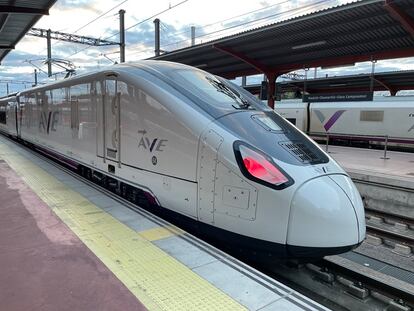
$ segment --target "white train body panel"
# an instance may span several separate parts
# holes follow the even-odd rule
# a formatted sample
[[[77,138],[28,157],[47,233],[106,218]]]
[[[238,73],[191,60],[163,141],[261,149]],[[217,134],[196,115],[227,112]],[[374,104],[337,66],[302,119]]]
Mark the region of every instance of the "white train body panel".
[[[371,102],[316,103],[311,103],[311,123],[310,132],[317,132],[342,133],[356,135],[360,135],[383,136],[387,135],[400,138],[414,138],[414,129],[411,129],[414,124],[414,97],[383,98],[375,98],[375,101]],[[330,128],[327,123],[337,111],[343,111],[336,121]]]
[[[315,188],[303,189],[299,192],[305,199],[300,198],[297,193],[301,186],[311,180],[319,181],[332,176],[341,176],[353,184],[345,172],[341,169],[333,159],[329,157],[329,162],[322,165],[306,166],[298,166],[283,162],[276,158],[272,159],[292,176],[295,176],[295,184],[287,188],[278,191],[277,201],[275,198],[275,191],[245,178],[234,159],[233,141],[240,141],[240,137],[231,135],[228,131],[223,132],[222,124],[211,124],[202,137],[202,141],[210,142],[210,151],[217,151],[217,159],[212,161],[214,165],[209,171],[215,170],[214,174],[205,177],[211,181],[214,176],[215,180],[209,189],[214,185],[214,194],[210,195],[199,192],[201,202],[206,201],[214,203],[199,206],[206,218],[201,220],[220,228],[243,235],[250,236],[269,241],[269,236],[275,243],[301,246],[324,247],[342,246],[359,243],[365,236],[365,223],[364,218],[357,220],[354,213],[363,214],[363,204],[356,188],[350,191],[354,193],[351,201],[343,191],[337,193],[338,198],[334,197],[327,199],[326,192],[317,189],[320,196],[314,196]],[[319,237],[328,231],[334,231],[336,236],[326,236],[322,241]],[[333,194],[339,185],[332,181],[331,189]],[[315,203],[312,207],[306,201],[311,195]],[[325,219],[318,218],[320,213],[328,213]],[[327,221],[331,217],[337,217],[339,222]],[[201,161],[200,165],[205,169],[206,162]],[[334,206],[340,200],[342,205]],[[209,135],[214,137],[208,141]],[[206,186],[200,182],[201,187]],[[313,230],[308,229],[313,226]]]
[[[202,223],[237,242],[249,244],[249,248],[264,250],[275,253],[275,246],[290,247],[288,254],[304,249],[306,254],[312,256],[314,248],[321,248],[326,255],[329,249],[352,248],[365,238],[365,228],[363,206],[358,192],[345,172],[312,141],[278,115],[248,95],[245,91],[200,70],[182,65],[164,62],[143,62],[136,65],[121,65],[102,71],[21,92],[18,96],[20,104],[19,136],[24,140],[66,159],[149,193],[156,198],[159,205]],[[298,125],[306,126],[306,111],[302,105],[293,104],[283,113],[295,116]]]
[[[16,121],[17,115],[16,113],[17,109],[17,102],[15,97],[8,97],[0,99],[0,131],[16,137],[17,135]]]
[[[391,144],[398,146],[404,146],[410,148],[414,148],[414,144],[408,144],[397,139],[414,141],[414,96],[397,96],[393,97],[374,97],[374,101],[348,102],[308,103],[302,103],[300,99],[292,100],[285,100],[275,103],[275,110],[301,130],[313,133],[319,133],[340,134],[348,138],[352,139],[352,135],[378,136],[383,137],[388,135],[391,139]],[[309,105],[309,121],[308,118],[307,105]],[[373,141],[370,143],[377,143]]]
[[[307,123],[308,121],[306,108],[308,103],[303,103],[297,100],[283,100],[285,101],[275,103],[275,111],[285,118],[299,129],[305,131],[307,127]]]
[[[21,94],[21,99],[25,106],[23,115],[30,114],[30,121],[22,124],[22,138],[45,147],[104,172],[108,172],[108,165],[115,165],[116,175],[127,181],[132,181],[157,194],[157,198],[162,205],[196,218],[196,172],[197,150],[199,133],[208,119],[199,118],[198,120],[188,117],[187,126],[183,125],[176,113],[194,114],[187,105],[180,105],[180,100],[155,84],[140,81],[140,89],[135,88],[127,76],[117,81],[117,93],[113,90],[115,80],[106,77],[91,76],[73,86],[63,88],[68,94],[70,104],[62,98],[58,100],[53,99],[54,89],[48,100],[52,97],[53,106],[32,104],[26,92]],[[102,106],[102,98],[105,102],[106,113],[105,134],[101,126],[103,117]],[[107,87],[104,97],[101,91],[92,97],[90,90],[103,88],[104,83]],[[121,123],[121,147],[118,149],[118,116]],[[156,174],[153,172],[152,156],[157,156]],[[130,99],[126,93],[128,87],[131,87],[135,98]],[[106,159],[103,155],[104,145],[102,139],[104,133],[106,137]],[[89,82],[102,78],[101,86],[93,85]],[[43,122],[44,115],[51,115],[50,122]],[[118,110],[116,95],[119,91],[120,110]],[[115,155],[111,157],[111,152],[107,149],[116,150]],[[143,134],[138,132],[146,129],[152,129]],[[196,126],[188,128],[191,123]],[[168,146],[168,152],[163,151]],[[161,105],[160,101],[167,104]],[[121,159],[119,168],[119,156]]]

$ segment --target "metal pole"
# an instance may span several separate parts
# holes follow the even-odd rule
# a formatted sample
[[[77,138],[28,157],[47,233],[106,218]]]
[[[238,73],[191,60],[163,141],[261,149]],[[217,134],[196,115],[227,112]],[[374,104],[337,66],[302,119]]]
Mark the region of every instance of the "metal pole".
[[[305,94],[306,96],[307,88],[307,84],[308,72],[309,68],[304,68],[305,73],[304,86],[302,96],[302,101],[303,101]]]
[[[49,28],[47,31],[47,57],[48,73],[48,77],[50,77],[52,76],[52,72],[51,55],[51,31]]]
[[[155,56],[159,56],[160,54],[160,21],[158,18],[154,20],[155,28]]]
[[[195,26],[191,26],[191,46],[194,46],[195,44]]]
[[[246,76],[242,76],[242,87],[245,87],[247,84],[247,77]]]
[[[326,151],[328,154],[329,150],[328,152],[329,148],[329,133],[326,133]]]
[[[34,86],[37,86],[38,82],[37,77],[37,69],[34,69]]]
[[[380,158],[385,160],[388,159],[390,158],[388,157],[387,156],[387,150],[388,140],[389,136],[387,135],[386,134],[385,139],[384,152],[384,156]]]
[[[125,10],[121,10],[123,9],[119,10],[119,14],[120,22],[119,26],[120,32],[120,62],[123,63],[125,62],[125,29],[124,20]]]
[[[266,75],[269,82],[268,91],[268,106],[272,109],[274,109],[274,103],[275,95],[274,97],[275,92],[275,88],[276,78],[277,80],[276,74],[272,73],[270,73]]]
[[[372,65],[371,75],[370,86],[370,92],[373,92],[374,84],[374,80],[375,66],[376,60],[371,59]]]
[[[6,86],[6,95],[10,94],[9,93],[9,84],[7,81]]]

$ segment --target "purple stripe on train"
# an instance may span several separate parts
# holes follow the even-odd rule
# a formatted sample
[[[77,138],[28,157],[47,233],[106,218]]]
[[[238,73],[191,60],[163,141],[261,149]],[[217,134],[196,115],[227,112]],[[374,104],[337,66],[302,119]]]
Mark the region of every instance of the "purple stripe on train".
[[[336,122],[340,117],[346,110],[339,110],[335,112],[331,117],[325,124],[324,127],[327,132]]]
[[[324,125],[323,123],[326,118],[320,110],[314,110],[315,113],[318,118],[323,125],[326,131],[328,131],[336,122],[340,117],[346,110],[339,110],[334,113]]]

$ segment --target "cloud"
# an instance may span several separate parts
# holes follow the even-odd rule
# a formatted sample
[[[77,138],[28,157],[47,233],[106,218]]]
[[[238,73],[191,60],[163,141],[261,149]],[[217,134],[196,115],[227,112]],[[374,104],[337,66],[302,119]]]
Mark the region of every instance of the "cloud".
[[[171,5],[177,4],[179,0],[159,0],[142,7],[141,1],[129,1],[79,31],[78,34],[94,37],[107,38],[112,41],[118,41],[119,22],[118,9],[126,9],[125,22],[127,27],[137,23],[141,23],[126,32],[126,61],[133,61],[149,57],[154,55],[154,28],[153,19],[157,17],[161,19],[161,49],[167,51],[186,47],[191,44],[190,31],[191,26],[196,26],[196,43],[204,42],[239,32],[284,20],[347,2],[347,0],[331,0],[323,2],[319,0],[266,0],[241,2],[237,0],[224,1],[220,0],[212,0],[205,2],[189,1],[175,8],[142,23],[140,22],[166,9]],[[96,0],[60,0],[51,8],[49,16],[45,16],[37,23],[36,27],[53,29],[71,33],[85,25],[111,8],[122,2],[122,0],[111,0],[103,2]],[[42,38],[30,37],[25,37],[1,64],[0,79],[29,80],[33,78],[33,71],[35,67],[30,65],[26,60],[32,61],[34,65],[47,69],[42,62],[46,57],[46,40]],[[52,41],[52,57],[70,60],[78,67],[79,72],[111,64],[115,61],[119,61],[119,46],[99,47],[87,47],[83,45]],[[371,63],[357,63],[355,67],[345,67],[326,70],[318,69],[318,76],[366,73],[371,72]],[[414,69],[414,58],[380,61],[376,65],[376,72],[409,69]],[[260,82],[263,76],[259,75],[248,80]],[[54,66],[53,70],[57,72],[62,70]],[[39,78],[45,79],[43,72]],[[313,72],[308,73],[313,76]]]
[[[91,12],[92,13],[99,14],[103,12],[101,10],[102,6],[98,4],[100,3],[98,1],[84,0],[60,0],[51,8],[52,14],[58,15],[62,13],[73,13],[74,8],[78,10],[82,10]]]

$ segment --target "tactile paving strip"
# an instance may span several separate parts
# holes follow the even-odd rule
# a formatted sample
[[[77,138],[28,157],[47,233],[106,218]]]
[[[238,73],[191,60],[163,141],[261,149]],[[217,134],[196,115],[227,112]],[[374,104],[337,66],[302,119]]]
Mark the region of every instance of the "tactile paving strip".
[[[11,149],[7,145],[0,143],[0,155],[22,178],[33,190],[55,213],[88,247],[149,310],[241,310],[246,309],[236,301],[199,276],[184,265],[150,242],[172,234],[180,233],[176,229],[171,232],[170,228],[157,228],[138,233],[126,226],[110,215],[97,207],[83,196],[67,187],[45,171]]]

